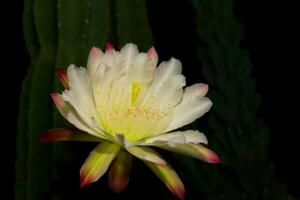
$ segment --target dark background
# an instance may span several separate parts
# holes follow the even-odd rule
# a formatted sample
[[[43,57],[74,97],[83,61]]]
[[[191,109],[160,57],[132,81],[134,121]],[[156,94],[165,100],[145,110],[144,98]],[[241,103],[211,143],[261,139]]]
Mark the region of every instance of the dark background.
[[[254,67],[253,74],[257,82],[257,90],[262,98],[262,105],[258,114],[263,117],[265,122],[271,128],[271,138],[269,150],[269,159],[276,164],[277,179],[288,184],[289,191],[296,197],[300,197],[298,180],[300,176],[299,154],[298,126],[299,122],[299,99],[298,95],[299,87],[298,63],[295,62],[299,51],[296,44],[296,37],[295,27],[300,23],[294,23],[297,16],[287,1],[280,2],[255,0],[238,0],[236,7],[236,15],[238,19],[244,26],[246,33],[242,46],[249,50]],[[1,183],[4,183],[5,197],[0,199],[13,199],[15,149],[15,141],[18,111],[18,97],[20,93],[22,80],[30,63],[23,39],[22,30],[22,23],[23,1],[7,2],[1,6],[1,33],[3,41],[1,47],[1,122],[1,142],[2,152],[1,161],[5,167],[2,172],[4,176]],[[156,14],[149,15],[158,51],[162,58],[167,58],[171,56],[186,59],[185,63],[194,62],[187,60],[189,54],[188,47],[196,37],[195,27],[192,8],[183,1],[164,1],[159,4],[149,3],[149,9]],[[186,76],[192,76],[193,71],[185,71]],[[178,27],[186,27],[179,30]]]

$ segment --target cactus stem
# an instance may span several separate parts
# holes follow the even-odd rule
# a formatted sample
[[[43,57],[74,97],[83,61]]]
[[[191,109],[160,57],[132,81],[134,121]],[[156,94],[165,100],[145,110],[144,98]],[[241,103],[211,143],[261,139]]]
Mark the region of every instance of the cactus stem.
[[[109,36],[110,36],[109,41],[111,41],[115,46],[116,47],[118,48],[119,46],[118,40],[117,27],[116,10],[115,4],[115,0],[109,0],[109,12],[111,23],[109,24],[111,24]]]

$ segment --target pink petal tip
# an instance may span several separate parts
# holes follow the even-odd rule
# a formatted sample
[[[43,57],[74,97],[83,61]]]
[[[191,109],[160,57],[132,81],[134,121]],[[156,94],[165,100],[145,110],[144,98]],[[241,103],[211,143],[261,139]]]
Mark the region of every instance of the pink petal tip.
[[[67,74],[66,69],[62,68],[58,68],[57,70],[56,68],[56,72],[58,76],[66,76]]]
[[[91,55],[96,56],[100,54],[100,50],[96,47],[92,47],[91,51]]]
[[[61,99],[60,98],[60,94],[58,93],[50,93],[50,95],[52,99],[57,106],[60,106]]]
[[[71,136],[71,132],[66,129],[60,128],[56,128],[54,129],[48,130],[48,131],[40,136],[39,141],[41,143],[48,143],[60,141],[67,139]]]
[[[114,50],[114,48],[111,43],[107,42],[105,44],[104,50],[105,48],[105,52],[107,52],[113,50]]]
[[[80,178],[80,188],[82,188],[89,184],[90,182],[91,184],[90,180],[87,179],[82,176]]]
[[[221,162],[220,158],[214,153],[212,153],[208,158],[208,160],[210,163],[217,164]]]
[[[174,193],[180,200],[184,200],[185,198],[185,189],[183,188],[179,188],[174,190]]]
[[[205,96],[207,93],[209,89],[209,86],[207,84],[201,83],[200,83],[199,87],[199,91],[201,96]]]
[[[66,69],[62,68],[58,68],[56,71],[58,77],[64,87],[64,88],[68,88],[68,80],[67,73]]]
[[[157,54],[157,53],[154,47],[152,47],[148,50],[147,55],[151,58],[152,58],[156,56]]]

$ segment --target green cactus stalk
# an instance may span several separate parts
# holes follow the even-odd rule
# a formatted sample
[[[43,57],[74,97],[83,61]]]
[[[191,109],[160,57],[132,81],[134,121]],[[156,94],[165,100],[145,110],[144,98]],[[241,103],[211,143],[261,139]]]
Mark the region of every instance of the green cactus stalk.
[[[70,64],[75,64],[79,66],[85,66],[86,59],[89,51],[92,46],[102,47],[106,41],[112,40],[113,44],[123,44],[127,42],[135,42],[144,50],[152,45],[152,38],[147,18],[146,5],[144,0],[128,2],[130,1],[98,0],[59,0],[55,1],[49,0],[24,0],[24,7],[23,23],[24,27],[24,36],[27,48],[31,58],[31,65],[23,82],[22,92],[20,98],[20,110],[18,126],[16,172],[15,199],[22,200],[49,199],[60,199],[62,198],[55,188],[56,181],[60,179],[60,173],[56,163],[62,160],[66,161],[72,159],[72,145],[48,145],[40,144],[38,139],[41,133],[49,128],[62,125],[69,126],[60,116],[54,108],[49,93],[54,91],[58,91],[61,87],[55,75],[56,68],[65,68]]]
[[[182,162],[190,162],[189,170],[196,179],[194,183],[194,188],[204,194],[205,198],[209,200],[224,199],[240,200],[241,199],[275,199],[273,200],[293,199],[286,192],[285,187],[280,183],[274,182],[274,168],[272,164],[267,161],[267,153],[269,137],[269,133],[268,129],[257,115],[257,111],[261,105],[259,96],[255,90],[255,81],[252,77],[252,66],[249,54],[239,46],[243,38],[243,27],[236,21],[233,10],[234,0],[195,0],[193,1],[197,14],[197,21],[198,31],[201,42],[198,47],[199,58],[202,62],[202,68],[203,74],[211,88],[209,94],[214,104],[212,111],[208,119],[208,133],[215,133],[208,136],[210,141],[214,141],[212,145],[215,150],[219,153],[222,161],[222,165],[216,168],[207,167],[203,165],[199,166],[194,162],[190,160],[186,160]],[[281,192],[275,192],[276,189]]]

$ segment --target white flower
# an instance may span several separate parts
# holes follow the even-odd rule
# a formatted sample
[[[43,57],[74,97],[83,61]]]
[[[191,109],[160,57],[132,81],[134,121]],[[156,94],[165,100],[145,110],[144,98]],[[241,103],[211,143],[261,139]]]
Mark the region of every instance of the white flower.
[[[46,142],[53,141],[76,140],[101,142],[91,153],[81,169],[81,186],[96,181],[106,172],[112,161],[114,161],[110,169],[110,185],[113,190],[119,192],[127,186],[130,166],[131,155],[143,160],[174,194],[183,200],[184,194],[184,186],[172,168],[153,150],[146,146],[154,146],[191,156],[212,163],[218,163],[219,159],[217,155],[202,144],[207,144],[207,140],[204,134],[196,130],[180,131],[173,131],[194,121],[209,111],[213,103],[205,96],[208,91],[208,85],[199,83],[185,88],[185,78],[182,74],[182,67],[179,60],[172,58],[166,62],[161,62],[157,68],[158,56],[153,46],[147,53],[139,53],[135,44],[126,44],[119,52],[114,50],[111,45],[107,46],[105,53],[95,47],[90,52],[86,68],[70,65],[66,72],[62,69],[57,73],[65,88],[62,94],[54,93],[52,97],[60,112],[65,118],[80,130],[73,130],[60,128],[49,130],[41,139]]]

